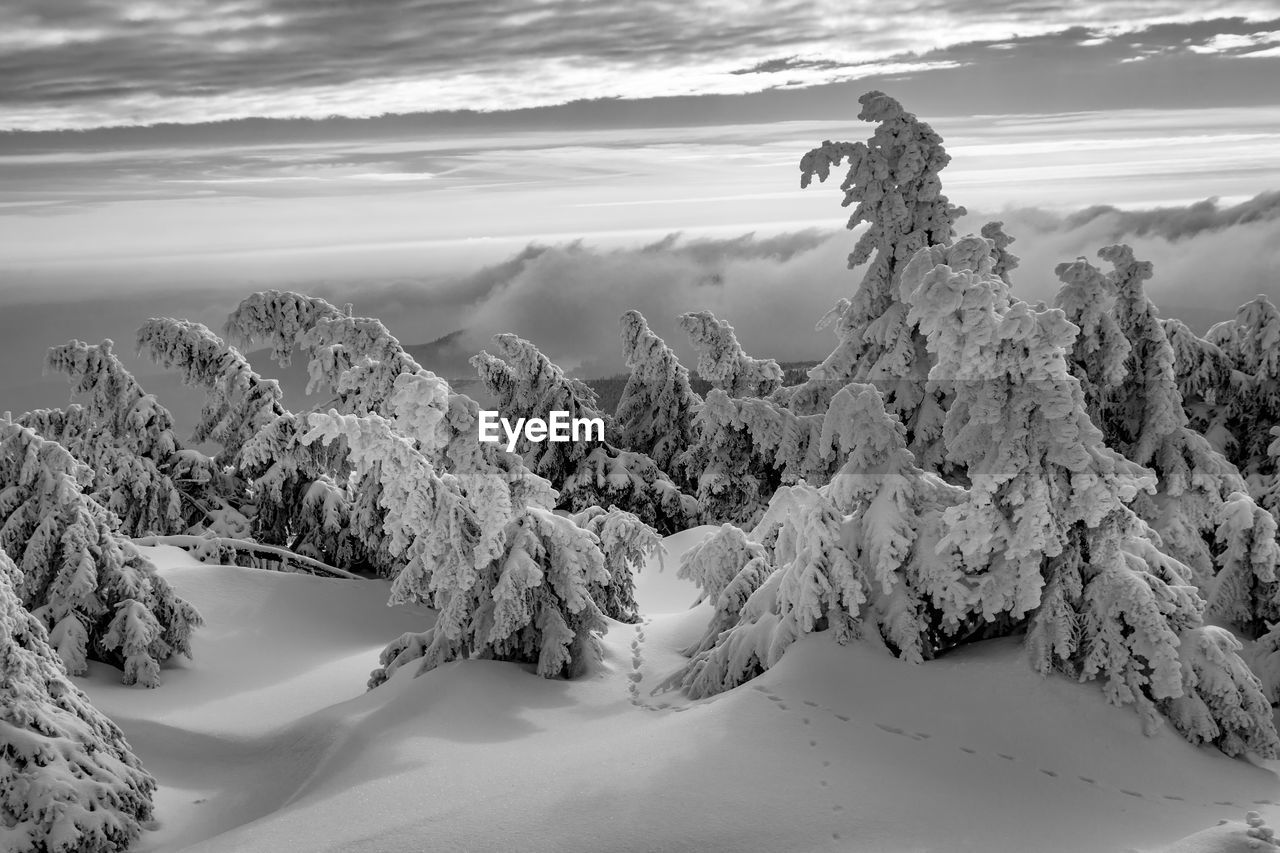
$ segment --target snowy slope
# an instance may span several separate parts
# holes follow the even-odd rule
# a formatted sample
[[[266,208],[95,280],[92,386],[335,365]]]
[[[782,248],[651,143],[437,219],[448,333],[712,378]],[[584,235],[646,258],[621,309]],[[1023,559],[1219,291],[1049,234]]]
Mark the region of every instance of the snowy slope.
[[[570,683],[539,680],[517,665],[461,661],[417,678],[405,670],[375,692],[364,693],[364,681],[385,641],[429,624],[429,612],[385,607],[387,584],[333,580],[196,564],[179,551],[154,549],[164,574],[206,617],[192,662],[165,671],[165,684],[154,692],[122,687],[104,666],[83,682],[95,702],[121,725],[144,763],[159,780],[158,825],[136,848],[145,851],[530,851],[1093,851],[1158,850],[1186,835],[1178,853],[1249,850],[1242,823],[1247,808],[1280,822],[1280,781],[1274,772],[1188,745],[1170,731],[1146,739],[1135,714],[1107,706],[1096,688],[1035,676],[1011,641],[980,644],[920,668],[898,663],[869,643],[841,649],[823,634],[798,642],[775,669],[743,688],[700,703],[649,689],[682,663],[677,649],[701,634],[708,605],[684,611],[698,590],[674,577],[679,555],[710,527],[669,537],[665,573],[650,565],[638,580],[638,599],[648,618],[640,627],[613,623],[603,660],[587,678]]]

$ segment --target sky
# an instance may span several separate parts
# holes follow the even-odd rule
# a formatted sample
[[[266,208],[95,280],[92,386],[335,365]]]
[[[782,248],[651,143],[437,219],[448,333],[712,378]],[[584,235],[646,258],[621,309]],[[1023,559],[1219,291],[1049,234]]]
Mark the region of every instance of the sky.
[[[472,350],[497,331],[517,331],[582,375],[621,371],[615,317],[637,306],[677,345],[676,316],[708,307],[732,321],[749,351],[789,359],[822,357],[832,344],[812,323],[858,283],[843,261],[852,244],[835,185],[799,189],[799,156],[825,139],[864,139],[872,128],[856,120],[858,94],[883,89],[939,130],[953,159],[943,176],[947,194],[970,211],[963,228],[1002,217],[1025,259],[1014,283],[1027,298],[1053,298],[1053,265],[1122,239],[1158,265],[1152,298],[1203,327],[1257,292],[1280,294],[1280,162],[1280,2],[1048,2],[1044,0],[773,2],[551,0],[544,2],[261,0],[134,2],[127,0],[10,0],[0,7],[0,409],[65,403],[66,388],[39,375],[43,348],[70,338],[129,340],[142,319],[159,313],[218,325],[239,297],[267,287],[298,289],[353,303],[414,344],[458,331]]]

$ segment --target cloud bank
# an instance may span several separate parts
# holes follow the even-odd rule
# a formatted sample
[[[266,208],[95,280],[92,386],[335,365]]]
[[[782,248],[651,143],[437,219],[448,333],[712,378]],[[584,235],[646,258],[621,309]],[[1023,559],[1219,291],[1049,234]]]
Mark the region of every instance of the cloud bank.
[[[447,357],[439,364],[427,364],[449,377],[470,375],[465,357],[487,346],[492,334],[514,331],[581,377],[606,376],[624,372],[617,317],[632,307],[642,312],[688,365],[695,361],[676,319],[683,311],[710,310],[734,325],[747,352],[784,361],[818,359],[830,351],[835,338],[813,325],[841,297],[852,295],[863,269],[848,270],[846,260],[857,234],[827,229],[713,238],[677,234],[629,248],[606,248],[581,241],[527,245],[506,258],[463,272],[428,277],[349,281],[298,280],[286,286],[354,305],[359,314],[377,316],[406,344],[422,344],[455,332],[448,345],[434,348]],[[1260,292],[1280,303],[1280,193],[1267,193],[1236,205],[1210,201],[1129,211],[1098,207],[1065,213],[1030,207],[973,212],[958,224],[962,234],[1001,218],[1023,262],[1013,275],[1015,294],[1030,301],[1052,301],[1058,286],[1053,266],[1082,255],[1105,269],[1096,250],[1115,242],[1126,242],[1156,266],[1147,292],[1165,316],[1177,316],[1202,331]],[[179,399],[176,376],[162,379],[153,365],[134,362],[126,356],[135,330],[147,316],[179,315],[219,329],[228,311],[249,291],[269,285],[113,293],[110,297],[81,297],[68,303],[32,295],[0,312],[0,411],[65,404],[69,392],[61,376],[39,377],[44,349],[74,336],[93,341],[109,336],[161,399]]]
[[[354,294],[336,287],[330,296],[354,298],[359,311],[387,317],[411,316],[429,306],[436,323],[447,321],[466,333],[458,344],[469,351],[483,348],[491,334],[510,331],[533,340],[551,357],[583,376],[611,375],[623,370],[616,318],[627,309],[637,308],[689,364],[692,354],[675,322],[682,312],[706,309],[731,322],[749,353],[789,361],[821,358],[835,342],[829,333],[814,331],[814,324],[839,298],[853,294],[863,270],[845,268],[856,232],[811,230],[771,236],[744,235],[733,239],[687,239],[675,234],[642,248],[603,250],[579,243],[529,247],[509,259],[425,292],[410,282]],[[1267,193],[1233,206],[1206,199],[1187,206],[1128,211],[1100,207],[1064,214],[1031,207],[972,213],[959,223],[961,233],[976,232],[983,222],[1002,218],[1023,261],[1013,275],[1015,290],[1023,299],[1052,301],[1059,284],[1052,272],[1056,264],[1083,256],[1106,270],[1096,251],[1111,243],[1126,242],[1156,267],[1148,292],[1166,316],[1178,316],[1202,331],[1260,292],[1280,303],[1280,193]]]

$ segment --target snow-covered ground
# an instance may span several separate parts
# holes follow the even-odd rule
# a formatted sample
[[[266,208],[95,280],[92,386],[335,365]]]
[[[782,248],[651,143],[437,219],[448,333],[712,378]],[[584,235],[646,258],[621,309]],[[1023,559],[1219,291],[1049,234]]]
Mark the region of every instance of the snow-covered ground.
[[[1108,706],[1096,687],[1033,674],[1014,640],[978,644],[923,666],[903,665],[869,643],[840,648],[825,633],[804,638],[768,673],[743,687],[699,703],[650,690],[684,661],[677,650],[701,634],[710,609],[687,609],[698,590],[674,577],[679,555],[711,527],[670,536],[665,572],[650,565],[637,579],[642,625],[611,624],[603,662],[577,682],[546,681],[513,664],[461,661],[416,678],[409,666],[376,691],[365,693],[365,679],[388,640],[430,624],[429,610],[386,606],[387,585],[198,564],[176,548],[145,549],[179,593],[199,608],[207,622],[194,641],[195,660],[169,666],[157,691],[122,687],[118,672],[97,664],[81,684],[123,730],[158,783],[156,826],[138,843],[137,851],[412,852],[424,851],[868,851],[1172,851],[1202,853],[1252,849],[1242,822],[1248,809],[1280,823],[1280,762],[1262,768],[1186,743],[1170,730],[1144,738],[1137,714]]]

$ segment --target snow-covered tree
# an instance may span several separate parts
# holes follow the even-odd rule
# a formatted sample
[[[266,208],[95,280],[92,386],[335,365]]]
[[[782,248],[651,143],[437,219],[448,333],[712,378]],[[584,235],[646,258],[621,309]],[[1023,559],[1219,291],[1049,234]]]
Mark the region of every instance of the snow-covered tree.
[[[84,493],[92,478],[90,470],[57,444],[12,421],[0,419],[0,547],[16,558],[23,574],[16,588],[23,603],[50,630],[50,639],[71,674],[84,674],[89,657],[125,668],[123,683],[156,686],[159,664],[174,655],[190,656],[190,632],[202,622],[195,609],[178,597],[131,543],[115,531],[119,520]]]
[[[1238,384],[1245,379],[1245,375],[1235,370],[1231,359],[1217,346],[1197,335],[1181,320],[1171,318],[1162,320],[1161,324],[1174,351],[1176,379],[1190,427],[1204,436],[1217,451],[1226,455],[1236,442],[1229,429],[1228,420]]]
[[[1218,540],[1221,550],[1216,561],[1220,568],[1204,593],[1208,603],[1207,615],[1257,636],[1265,632],[1271,623],[1280,623],[1280,584],[1275,570],[1280,559],[1280,546],[1276,541],[1277,525],[1273,516],[1255,503],[1242,489],[1231,494],[1217,507]]]
[[[980,230],[981,236],[991,241],[992,245],[993,268],[992,272],[1002,278],[1006,283],[1010,282],[1009,273],[1020,265],[1020,257],[1008,251],[1008,247],[1017,240],[1003,231],[1003,221],[992,221],[983,225]]]
[[[714,522],[730,522],[746,527],[752,526],[763,511],[771,495],[782,482],[780,471],[775,467],[773,455],[756,446],[751,433],[739,412],[740,401],[733,399],[721,389],[712,389],[695,415],[694,426],[697,441],[677,458],[676,467],[696,488],[695,496],[707,519]]]
[[[241,301],[225,322],[224,333],[234,342],[249,345],[258,340],[271,346],[271,357],[284,367],[290,364],[294,351],[300,344],[301,338],[321,320],[349,316],[351,310],[343,310],[323,299],[287,291],[269,290],[252,294]]]
[[[619,444],[622,449],[647,454],[663,471],[672,471],[675,457],[693,443],[693,415],[702,401],[690,387],[688,370],[680,364],[673,351],[650,329],[646,320],[638,311],[631,310],[623,314],[620,321],[627,366],[630,372],[615,414],[619,432]]]
[[[701,696],[733,687],[774,665],[791,643],[804,634],[833,627],[837,642],[849,642],[864,620],[870,620],[888,646],[905,660],[918,662],[959,641],[974,631],[976,592],[954,555],[936,554],[945,509],[960,502],[964,491],[920,470],[906,448],[903,424],[885,411],[883,398],[873,386],[853,382],[836,395],[824,426],[825,440],[842,448],[842,465],[829,484],[818,489],[803,482],[778,489],[762,519],[748,536],[727,525],[690,555],[681,572],[699,580],[706,594],[715,596],[715,613],[701,641],[690,648],[691,662],[677,679],[692,695]]]
[[[680,315],[680,326],[688,335],[698,355],[697,371],[699,376],[732,397],[766,397],[782,385],[783,370],[774,359],[760,360],[747,355],[738,340],[733,328],[727,321],[719,320],[708,310]]]
[[[558,507],[576,513],[593,506],[616,506],[636,515],[643,522],[666,536],[700,523],[703,516],[702,506],[696,498],[684,493],[654,461],[644,454],[620,450],[605,443],[592,449],[576,463],[570,474],[558,484],[560,497]]]
[[[868,586],[863,567],[854,562],[840,542],[841,515],[825,492],[804,484],[783,487],[773,505],[787,504],[773,551],[777,568],[742,605],[735,627],[723,633],[713,647],[693,658],[682,675],[682,682],[689,695],[698,699],[736,686],[774,665],[790,645],[802,635],[818,630],[831,629],[838,642],[846,643],[854,638]]]
[[[1115,269],[1105,277],[1084,259],[1057,267],[1064,284],[1057,301],[1079,330],[1068,362],[1083,388],[1089,413],[1101,430],[1108,446],[1157,474],[1155,494],[1139,493],[1129,506],[1160,535],[1161,548],[1193,570],[1192,576],[1213,613],[1242,615],[1235,627],[1255,635],[1262,624],[1256,614],[1274,612],[1280,603],[1270,600],[1280,591],[1273,582],[1275,549],[1254,549],[1248,570],[1255,580],[1224,583],[1214,577],[1222,570],[1238,573],[1240,567],[1228,543],[1253,535],[1254,514],[1241,506],[1246,483],[1232,464],[1201,435],[1189,428],[1177,379],[1176,353],[1143,286],[1153,276],[1152,264],[1136,260],[1129,246],[1119,245],[1103,248],[1098,254]],[[1263,599],[1222,599],[1232,595],[1262,595]]]
[[[232,340],[247,345],[260,341],[271,345],[273,358],[283,365],[288,364],[296,347],[308,354],[308,395],[326,389],[336,395],[336,402],[342,410],[356,413],[375,412],[387,414],[386,407],[397,376],[422,369],[379,319],[353,316],[349,305],[341,309],[320,298],[289,292],[272,290],[256,293],[242,301],[226,320],[225,332]]]
[[[22,606],[13,588],[23,577],[8,555],[0,550],[0,757],[0,848],[11,853],[51,853],[55,851],[79,851],[83,853],[115,853],[126,850],[141,834],[142,826],[151,819],[155,780],[144,770],[118,727],[91,705],[89,699],[68,677],[58,654],[50,647],[44,626]]]
[[[591,594],[605,616],[627,623],[639,622],[639,609],[634,597],[634,576],[639,573],[649,556],[661,558],[664,550],[661,539],[656,532],[633,514],[612,508],[607,511],[598,506],[592,506],[573,516],[574,523],[597,536],[608,578],[606,583],[594,582],[590,585]]]
[[[985,241],[967,237],[953,246],[921,250],[904,273],[901,287],[936,359],[933,375],[959,380],[945,430],[949,459],[966,469],[971,483],[965,501],[945,511],[939,553],[955,553],[976,583],[977,604],[985,620],[1027,625],[1027,648],[1037,671],[1059,670],[1085,680],[1099,679],[1110,702],[1135,705],[1150,728],[1164,715],[1192,742],[1213,742],[1228,753],[1276,754],[1280,744],[1259,684],[1217,629],[1202,625],[1204,602],[1190,583],[1189,569],[1158,549],[1150,528],[1127,506],[1141,491],[1154,492],[1155,476],[1106,447],[1100,430],[1088,419],[1080,382],[1069,373],[1067,355],[1078,331],[1059,310],[1037,311],[1010,296],[1007,283],[994,274]]]
[[[598,407],[596,394],[580,380],[569,377],[529,341],[506,333],[493,338],[498,355],[482,352],[471,359],[487,389],[496,399],[496,408],[509,422],[531,418],[548,418],[551,412],[564,412],[571,421],[598,419],[604,424],[604,442],[591,436],[586,440],[563,442],[533,442],[522,436],[515,446],[528,468],[551,483],[559,492],[558,508],[578,512],[589,506],[614,506],[637,515],[640,520],[665,534],[684,529],[701,521],[701,508],[696,500],[682,493],[667,473],[643,453],[619,450],[608,438],[615,433],[613,422]]]
[[[68,375],[73,384],[73,393],[85,402],[65,409],[35,410],[19,419],[46,438],[60,443],[94,471],[92,496],[118,516],[122,531],[132,536],[181,532],[200,516],[198,487],[185,492],[174,482],[172,468],[179,445],[173,433],[172,415],[140,386],[116,356],[110,339],[94,346],[75,340],[48,350],[47,366]]]
[[[245,357],[202,324],[171,318],[151,318],[137,332],[137,349],[164,368],[180,370],[184,384],[206,391],[206,400],[192,438],[195,444],[212,441],[223,447],[218,459],[224,464],[232,464],[243,445],[265,425],[285,413],[280,386],[276,380],[265,379],[254,371]]]
[[[615,433],[612,418],[599,409],[597,393],[580,380],[570,377],[531,342],[512,334],[499,334],[492,338],[496,355],[483,351],[470,359],[486,388],[495,399],[497,410],[510,421],[532,418],[547,418],[552,411],[565,411],[570,419],[600,419],[605,425],[606,439]],[[554,442],[530,442],[522,436],[516,446],[529,467],[555,484],[561,482],[577,462],[596,441]]]
[[[1280,423],[1280,312],[1265,295],[1260,295],[1237,310],[1235,318],[1212,327],[1207,336],[1210,343],[1216,345],[1229,360],[1234,368],[1228,388],[1219,394],[1219,404],[1226,412],[1224,427],[1228,434],[1224,450],[1246,477],[1251,492],[1258,500],[1275,493],[1278,471],[1269,450],[1272,438],[1269,430]],[[1280,512],[1280,508],[1271,503],[1272,512]]]
[[[1080,380],[1088,413],[1096,423],[1100,420],[1105,398],[1110,396],[1111,390],[1124,379],[1131,346],[1115,317],[1117,298],[1113,284],[1099,270],[1082,257],[1073,262],[1058,264],[1054,272],[1062,283],[1054,303],[1079,330],[1069,355],[1069,363],[1075,376]]]
[[[462,479],[439,469],[434,463],[449,444],[448,432],[433,429],[449,413],[447,384],[425,372],[400,375],[387,405],[397,414],[394,422],[376,414],[311,413],[303,443],[342,441],[355,472],[378,477],[387,549],[406,564],[393,583],[391,602],[424,602],[440,611],[435,625],[426,632],[405,634],[382,652],[382,666],[371,675],[370,686],[376,686],[409,661],[419,661],[420,672],[465,656],[532,663],[544,678],[578,674],[585,667],[598,644],[594,633],[604,630],[603,616],[590,594],[591,584],[607,584],[609,577],[597,538],[568,519],[538,505],[521,506],[510,497],[498,511],[467,496]]]
[[[695,604],[707,599],[713,604],[714,612],[701,639],[683,651],[686,657],[693,657],[713,647],[721,634],[736,624],[743,607],[750,597],[775,570],[764,545],[750,539],[744,531],[731,524],[724,524],[683,555],[677,577],[693,581],[702,590]]]
[[[860,97],[860,120],[878,123],[872,137],[863,143],[827,142],[805,154],[800,163],[802,188],[808,186],[815,175],[824,182],[832,169],[848,161],[849,169],[840,189],[844,194],[842,206],[855,205],[847,228],[869,225],[849,257],[850,269],[871,261],[853,297],[835,308],[838,343],[830,355],[809,372],[810,383],[874,382],[881,390],[891,411],[907,425],[909,446],[925,469],[934,470],[942,461],[940,430],[945,403],[940,389],[926,385],[930,356],[899,292],[899,280],[906,263],[922,247],[951,242],[955,220],[965,212],[943,196],[939,173],[950,161],[939,135],[889,96],[875,90]],[[991,240],[1007,245],[1007,239],[993,234]]]
[[[206,390],[206,401],[192,440],[217,442],[222,448],[217,458],[223,466],[233,466],[236,477],[224,476],[210,500],[217,503],[200,529],[229,534],[217,520],[219,513],[234,511],[246,520],[245,535],[265,544],[288,546],[290,550],[341,567],[371,562],[376,567],[387,561],[371,560],[349,532],[353,514],[352,498],[345,483],[348,472],[342,453],[304,446],[297,441],[297,417],[284,408],[278,382],[261,377],[238,350],[230,346],[203,325],[170,318],[152,318],[138,332],[138,349],[164,367],[181,371],[184,383]]]

